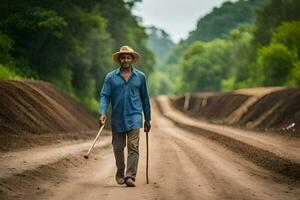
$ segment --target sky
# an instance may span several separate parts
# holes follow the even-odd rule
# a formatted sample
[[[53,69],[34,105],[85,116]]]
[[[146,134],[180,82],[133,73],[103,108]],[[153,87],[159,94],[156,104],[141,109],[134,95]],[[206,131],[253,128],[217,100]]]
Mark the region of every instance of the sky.
[[[209,13],[215,7],[220,7],[225,0],[144,0],[140,3],[137,3],[133,10],[133,14],[142,17],[142,25],[147,26],[153,25],[166,31],[174,42],[178,42],[181,38],[184,39],[188,36],[188,33],[196,28],[197,21],[202,17]]]

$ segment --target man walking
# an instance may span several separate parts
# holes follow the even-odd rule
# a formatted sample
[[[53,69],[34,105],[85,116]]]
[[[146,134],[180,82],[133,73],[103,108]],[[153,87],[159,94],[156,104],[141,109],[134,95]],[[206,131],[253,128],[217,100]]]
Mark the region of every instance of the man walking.
[[[151,129],[151,113],[150,104],[146,82],[146,77],[144,73],[134,68],[132,64],[136,62],[139,59],[140,55],[128,46],[122,46],[119,52],[114,53],[112,57],[114,61],[118,63],[120,66],[106,75],[101,92],[100,103],[100,112],[99,121],[101,125],[105,123],[107,110],[110,102],[112,107],[111,125],[112,129],[112,143],[117,169],[116,176],[115,176],[117,183],[121,185],[125,183],[129,187],[135,187],[135,180],[138,166],[139,152],[139,132],[143,125],[142,112],[144,113],[144,131],[147,132]],[[124,150],[126,143],[126,137],[127,139],[127,147],[128,153],[126,174],[125,176]]]

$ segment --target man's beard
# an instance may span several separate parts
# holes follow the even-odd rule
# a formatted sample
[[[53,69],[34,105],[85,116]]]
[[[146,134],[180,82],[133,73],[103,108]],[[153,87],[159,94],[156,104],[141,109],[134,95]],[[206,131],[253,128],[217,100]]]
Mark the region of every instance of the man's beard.
[[[130,64],[122,64],[121,66],[125,68],[128,68],[132,65]]]

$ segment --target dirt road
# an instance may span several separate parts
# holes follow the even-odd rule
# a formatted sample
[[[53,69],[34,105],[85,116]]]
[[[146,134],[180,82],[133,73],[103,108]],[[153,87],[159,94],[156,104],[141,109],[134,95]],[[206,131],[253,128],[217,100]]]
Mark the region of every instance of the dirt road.
[[[139,169],[137,177],[137,188],[127,188],[116,184],[114,179],[115,167],[112,149],[107,143],[111,137],[105,137],[100,139],[99,147],[92,154],[90,160],[83,160],[82,155],[84,145],[76,144],[78,148],[68,147],[68,153],[57,150],[62,147],[52,147],[55,153],[46,152],[42,161],[36,162],[31,161],[26,164],[35,166],[24,167],[21,161],[25,154],[34,156],[38,149],[31,149],[31,154],[14,152],[14,159],[7,159],[7,153],[0,156],[1,173],[0,182],[0,195],[5,199],[111,199],[198,199],[290,199],[300,200],[300,184],[258,166],[209,139],[176,127],[172,122],[162,116],[153,103],[153,126],[149,137],[150,141],[150,155],[149,176],[150,184],[146,185],[145,172],[145,135],[141,132],[140,147],[140,156]],[[11,171],[12,163],[16,166]],[[54,156],[60,159],[55,161]],[[14,161],[19,159],[20,162]]]

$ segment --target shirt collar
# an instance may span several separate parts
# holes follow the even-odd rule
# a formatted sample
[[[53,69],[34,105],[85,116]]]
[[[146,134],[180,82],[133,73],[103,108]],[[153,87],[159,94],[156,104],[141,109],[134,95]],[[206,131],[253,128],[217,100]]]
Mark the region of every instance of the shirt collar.
[[[136,71],[135,66],[134,68],[132,64],[131,66],[131,70],[133,73],[133,74],[137,75],[137,69]],[[117,69],[116,74],[120,74],[120,71],[121,67],[120,65]]]

